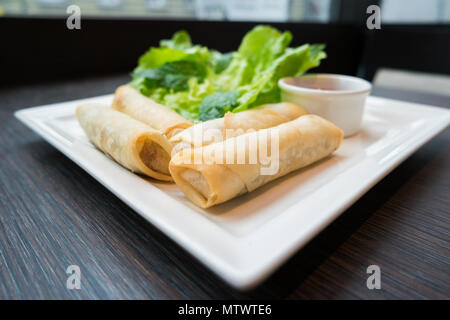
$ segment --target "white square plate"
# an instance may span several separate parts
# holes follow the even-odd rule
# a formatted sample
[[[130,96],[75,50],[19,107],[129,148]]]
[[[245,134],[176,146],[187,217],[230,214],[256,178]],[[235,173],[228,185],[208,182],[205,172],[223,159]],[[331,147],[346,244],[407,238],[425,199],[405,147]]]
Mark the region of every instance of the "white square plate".
[[[90,144],[75,119],[74,112],[77,105],[88,102],[112,103],[112,95],[19,110],[16,114],[18,118],[89,173],[142,216],[173,239],[231,285],[242,289],[251,287],[259,283],[272,273],[275,269],[324,228],[382,178],[425,143],[449,125],[450,111],[444,109],[373,97],[368,97],[361,133],[344,140],[340,149],[331,157],[279,179],[248,194],[208,210],[200,209],[191,203],[174,184],[149,181],[130,172],[114,162]]]

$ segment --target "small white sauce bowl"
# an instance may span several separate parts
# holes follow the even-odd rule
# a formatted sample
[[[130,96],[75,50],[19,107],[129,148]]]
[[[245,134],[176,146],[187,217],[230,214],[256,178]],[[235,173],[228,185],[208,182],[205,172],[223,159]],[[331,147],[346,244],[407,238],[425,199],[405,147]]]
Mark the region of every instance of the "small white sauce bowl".
[[[301,106],[310,113],[318,115],[332,122],[343,130],[345,138],[355,134],[360,130],[362,118],[364,110],[365,101],[371,90],[371,84],[367,81],[363,79],[344,75],[330,74],[309,74],[304,76],[287,78],[280,79],[278,84],[281,90],[281,97],[282,101],[292,102]]]

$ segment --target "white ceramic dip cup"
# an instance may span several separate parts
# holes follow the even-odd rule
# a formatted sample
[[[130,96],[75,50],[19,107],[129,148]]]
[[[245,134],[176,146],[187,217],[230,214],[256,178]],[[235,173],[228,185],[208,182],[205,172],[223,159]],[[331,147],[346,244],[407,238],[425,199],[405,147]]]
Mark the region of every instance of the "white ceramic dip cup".
[[[304,76],[287,78],[280,79],[278,84],[281,90],[281,97],[282,101],[292,102],[301,106],[306,109],[309,113],[316,114],[332,122],[343,130],[345,137],[349,137],[359,131],[364,110],[365,101],[371,90],[371,84],[367,81],[363,79],[344,75],[330,74],[309,74]]]

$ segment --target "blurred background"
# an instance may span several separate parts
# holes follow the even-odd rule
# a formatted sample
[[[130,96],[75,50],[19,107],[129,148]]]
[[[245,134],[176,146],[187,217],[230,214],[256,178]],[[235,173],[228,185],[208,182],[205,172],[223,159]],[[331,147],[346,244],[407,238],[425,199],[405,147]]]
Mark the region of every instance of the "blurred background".
[[[320,22],[325,23],[338,20],[342,1],[322,0],[80,0],[76,1],[62,0],[0,0],[0,11],[3,16],[65,16],[67,5],[75,4],[82,8],[83,15],[94,17],[138,17],[172,19],[193,19],[239,21],[305,22]],[[380,5],[382,18],[385,23],[450,23],[450,1],[446,0],[382,0],[370,2]]]
[[[282,30],[290,30],[294,36],[293,45],[309,42],[326,44],[328,57],[316,71],[356,75],[386,86],[434,92],[450,95],[450,5],[450,0],[193,0],[0,0],[0,36],[4,47],[0,52],[0,67],[4,75],[0,80],[2,84],[20,83],[76,77],[86,77],[100,74],[130,72],[135,65],[138,58],[149,46],[157,45],[160,39],[170,37],[172,33],[180,29],[189,31],[195,43],[199,43],[225,52],[235,50],[244,34],[257,23],[268,23]],[[81,10],[81,30],[68,30],[65,23],[68,16],[67,7],[72,4],[78,5]],[[381,30],[369,30],[366,25],[368,17],[367,8],[374,4],[379,6],[381,11]]]

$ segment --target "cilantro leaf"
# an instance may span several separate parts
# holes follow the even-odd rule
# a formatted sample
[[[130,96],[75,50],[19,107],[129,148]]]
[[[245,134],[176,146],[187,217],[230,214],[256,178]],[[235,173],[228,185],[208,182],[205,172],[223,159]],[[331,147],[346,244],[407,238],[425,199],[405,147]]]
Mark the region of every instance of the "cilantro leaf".
[[[200,81],[202,81],[206,75],[206,71],[203,65],[193,61],[180,60],[180,61],[169,62],[160,67],[141,70],[136,72],[133,76],[143,78],[145,79],[145,86],[148,88],[156,88],[161,87],[174,89],[176,91],[188,89],[188,81],[192,78],[196,78]]]
[[[233,58],[233,54],[232,52],[224,54],[217,52],[214,56],[213,60],[214,64],[214,72],[217,74],[221,73],[223,71],[228,67],[231,62]]]
[[[238,101],[237,100],[239,93],[238,91],[231,91],[227,92],[217,92],[209,95],[204,98],[201,103],[199,108],[200,116],[200,121],[206,121],[212,119],[223,117],[226,112],[230,111],[237,106]]]

